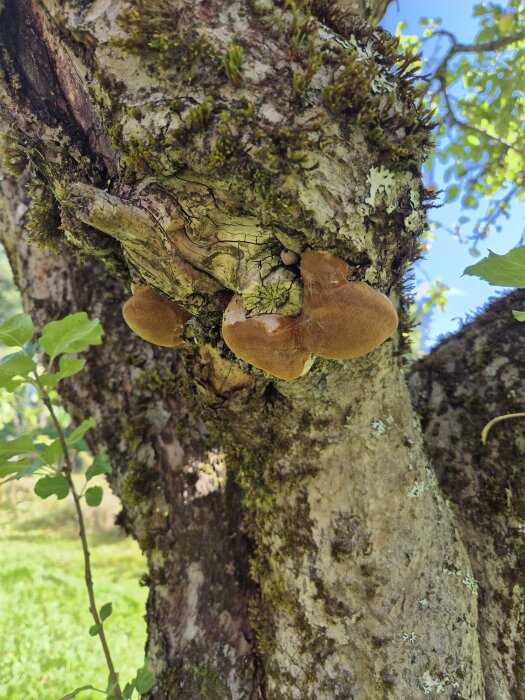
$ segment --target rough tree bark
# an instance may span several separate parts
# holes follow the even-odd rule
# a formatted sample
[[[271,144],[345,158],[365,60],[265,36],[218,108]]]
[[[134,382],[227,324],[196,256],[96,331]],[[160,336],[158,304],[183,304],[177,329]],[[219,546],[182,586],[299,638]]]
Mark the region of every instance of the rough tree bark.
[[[425,452],[403,375],[403,276],[416,254],[430,196],[419,183],[419,167],[428,145],[429,122],[411,82],[410,61],[396,55],[393,39],[352,13],[332,12],[329,3],[203,2],[4,0],[0,17],[0,97],[3,121],[9,126],[3,149],[4,167],[23,180],[3,179],[1,234],[28,308],[41,322],[80,308],[100,316],[107,333],[103,347],[90,353],[88,371],[68,382],[63,395],[74,418],[91,414],[98,420],[92,447],[106,451],[115,465],[110,484],[122,501],[121,525],[137,539],[149,559],[148,651],[158,679],[150,700],[209,698],[329,699],[336,698],[483,698],[492,672],[490,655],[480,653],[477,589],[459,523],[442,495]],[[302,292],[297,266],[284,267],[279,253],[289,248],[299,256],[308,248],[330,251],[354,265],[356,276],[384,291],[401,310],[401,332],[368,356],[349,362],[316,361],[309,374],[292,383],[279,382],[235,359],[220,336],[221,315],[233,291],[253,302],[253,313],[297,314]],[[194,314],[186,329],[187,349],[178,352],[152,347],[132,336],[121,320],[120,307],[132,281],[150,285]],[[386,3],[364,4],[377,20]],[[20,184],[28,179],[29,209]]]
[[[486,445],[481,445],[480,434],[484,426],[495,416],[523,411],[525,352],[522,327],[512,318],[511,309],[522,308],[525,297],[520,291],[494,302],[472,322],[455,335],[445,340],[412,370],[409,382],[415,406],[421,414],[424,433],[442,490],[449,500],[470,557],[478,590],[480,647],[485,680],[486,697],[504,700],[525,697],[525,586],[523,561],[524,483],[523,457],[525,444],[525,422],[515,419],[497,424],[491,431]]]

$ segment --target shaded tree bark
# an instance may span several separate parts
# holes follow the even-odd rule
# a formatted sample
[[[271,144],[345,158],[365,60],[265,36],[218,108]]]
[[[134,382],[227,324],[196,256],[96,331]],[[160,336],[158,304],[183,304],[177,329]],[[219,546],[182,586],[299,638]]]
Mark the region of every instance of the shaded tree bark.
[[[497,424],[491,431],[486,445],[482,445],[480,437],[482,428],[495,416],[523,411],[525,353],[522,328],[511,315],[512,308],[522,308],[525,295],[521,290],[493,302],[475,319],[453,336],[446,339],[412,370],[409,382],[415,407],[421,415],[424,434],[440,485],[452,508],[470,557],[476,586],[479,590],[479,632],[487,698],[515,699],[523,697],[525,677],[524,636],[524,606],[523,519],[524,478],[523,463],[525,424],[517,419]]]
[[[425,452],[402,372],[402,332],[363,359],[339,362],[317,359],[310,373],[293,383],[279,382],[235,359],[220,336],[221,315],[233,291],[253,300],[255,315],[272,305],[278,313],[294,316],[303,290],[298,268],[282,265],[282,251],[327,250],[353,264],[357,277],[386,292],[399,307],[404,332],[402,277],[416,254],[430,196],[419,182],[419,166],[428,146],[429,122],[411,82],[410,61],[396,55],[392,38],[351,15],[251,2],[172,2],[162,9],[147,0],[130,3],[63,3],[6,0],[0,18],[3,119],[11,126],[3,149],[4,167],[29,179],[30,212],[18,182],[3,180],[1,232],[27,307],[41,322],[79,308],[100,316],[107,333],[104,346],[90,353],[89,370],[68,382],[62,394],[75,419],[91,413],[99,422],[91,443],[114,461],[111,485],[122,501],[121,523],[149,556],[148,650],[158,680],[150,698],[348,698],[485,697],[478,631],[478,602],[468,555],[452,513],[443,498]],[[179,352],[155,348],[133,337],[121,320],[120,308],[131,281],[149,285],[194,314],[186,329],[187,348]],[[56,248],[55,256],[27,244],[27,228],[35,242]]]

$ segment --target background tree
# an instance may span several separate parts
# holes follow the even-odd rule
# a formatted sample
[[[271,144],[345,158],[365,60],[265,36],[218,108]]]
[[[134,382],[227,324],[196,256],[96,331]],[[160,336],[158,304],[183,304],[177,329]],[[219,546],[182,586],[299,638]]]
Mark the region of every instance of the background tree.
[[[354,13],[333,12],[326,3],[172,2],[162,8],[145,0],[114,6],[5,0],[1,16],[1,98],[8,131],[3,151],[8,176],[2,182],[1,234],[26,305],[41,322],[81,308],[99,316],[106,331],[105,345],[90,354],[89,370],[69,383],[63,394],[72,416],[94,415],[98,423],[93,449],[107,452],[114,465],[111,484],[124,506],[119,521],[146,551],[149,566],[148,649],[159,681],[150,698],[248,698],[519,697],[523,672],[518,537],[495,538],[502,520],[509,533],[520,527],[518,501],[507,495],[521,428],[502,428],[506,441],[490,447],[491,511],[475,467],[486,458],[474,432],[492,406],[485,399],[463,403],[461,383],[456,391],[458,405],[443,435],[427,417],[431,450],[453,459],[463,480],[445,500],[427,458],[401,367],[408,327],[402,278],[415,256],[433,194],[420,185],[420,166],[429,149],[430,118],[414,85],[413,57],[396,53],[395,41]],[[318,359],[308,374],[295,382],[283,383],[236,360],[220,340],[221,315],[233,292],[241,293],[255,316],[270,312],[294,317],[302,295],[300,271],[282,252],[329,251],[353,264],[355,276],[386,292],[400,308],[401,332],[373,353],[350,363]],[[150,346],[129,334],[119,310],[131,282],[149,285],[193,314],[184,334],[189,347],[178,353]],[[502,370],[513,351],[510,313],[500,324],[510,340],[500,353],[476,352],[476,367],[496,405],[508,379]],[[449,395],[463,355],[458,351],[453,366],[442,365],[439,383]],[[427,363],[418,371],[427,381],[421,399],[439,388]],[[27,245],[28,229],[34,242],[54,249],[55,254]],[[472,476],[459,469],[467,453],[472,461]],[[494,549],[481,547],[491,535]],[[518,367],[511,378],[519,387]]]

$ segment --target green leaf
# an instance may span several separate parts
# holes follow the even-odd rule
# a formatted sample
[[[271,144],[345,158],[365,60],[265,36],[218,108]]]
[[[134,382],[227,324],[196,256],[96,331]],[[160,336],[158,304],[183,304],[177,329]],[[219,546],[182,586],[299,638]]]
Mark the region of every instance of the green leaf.
[[[40,382],[47,388],[53,388],[62,379],[73,375],[81,371],[84,367],[86,363],[86,360],[73,358],[64,355],[60,357],[59,365],[59,372],[53,373],[45,372],[40,375]]]
[[[11,391],[25,381],[28,374],[36,369],[36,365],[32,359],[22,352],[8,355],[0,361],[0,388],[4,388]]]
[[[91,685],[87,685],[78,688],[67,694],[61,697],[60,700],[72,700],[84,691],[88,690],[92,690],[99,693],[106,695],[105,691],[103,691]]]
[[[18,346],[22,346],[33,338],[34,332],[34,327],[31,318],[28,314],[20,313],[12,317],[0,325],[0,342],[10,347]]]
[[[478,203],[476,199],[473,195],[467,194],[463,197],[462,204],[464,208],[476,208]]]
[[[521,322],[525,322],[525,311],[517,311],[513,310],[511,314],[515,317],[514,318]]]
[[[19,460],[11,461],[0,461],[0,478],[3,478],[11,474],[17,474],[24,470],[27,466],[32,464],[31,460],[24,459]]]
[[[476,276],[486,281],[493,286],[520,287],[525,287],[525,246],[521,246],[511,250],[502,256],[490,251],[488,257],[473,265],[469,266],[465,269],[463,274],[472,276]]]
[[[27,434],[23,434],[18,437],[11,440],[6,440],[0,441],[0,459],[5,460],[18,455],[35,452],[33,444],[33,439],[31,435]]]
[[[84,420],[78,427],[74,429],[70,435],[66,437],[66,441],[68,445],[72,444],[83,438],[85,434],[88,430],[96,425],[94,418],[89,418]]]
[[[69,485],[67,479],[62,475],[57,475],[53,476],[45,476],[39,479],[36,483],[34,489],[35,494],[44,499],[45,499],[52,495],[56,495],[58,500],[66,498],[69,493]]]
[[[102,341],[103,330],[98,319],[89,320],[85,311],[66,316],[60,320],[51,322],[45,325],[39,343],[46,353],[52,358],[60,354],[81,352],[92,345],[99,345]]]
[[[52,443],[45,448],[39,455],[44,462],[49,465],[57,465],[60,459],[64,457],[64,455],[61,444],[59,439],[55,439]]]
[[[153,673],[149,670],[147,661],[144,665],[141,669],[140,668],[137,672],[134,682],[137,692],[141,693],[145,693],[152,689],[155,683],[155,677]]]
[[[446,191],[446,202],[449,203],[455,201],[459,195],[459,191],[460,191],[459,187],[457,185],[453,185],[453,186],[448,187]]]
[[[97,636],[100,632],[103,626],[96,624],[94,625],[93,625],[89,628],[89,632],[90,636]]]
[[[103,496],[103,488],[100,486],[94,486],[87,489],[85,493],[85,498],[87,505],[93,507],[97,507],[101,503]]]
[[[102,622],[109,618],[112,613],[112,603],[110,602],[105,604],[100,608],[100,610],[99,615]]]
[[[123,696],[125,700],[130,700],[132,697],[133,693],[135,689],[135,685],[134,682],[130,682],[132,683],[127,683],[123,690]]]
[[[87,481],[98,475],[111,473],[112,469],[111,465],[107,459],[104,455],[96,455],[91,465],[87,469],[85,477]]]
[[[21,460],[21,462],[25,462],[27,466],[23,468],[11,477],[6,481],[19,480],[25,477],[31,476],[36,472],[42,467],[42,462],[39,460]],[[18,464],[18,462],[15,463]]]

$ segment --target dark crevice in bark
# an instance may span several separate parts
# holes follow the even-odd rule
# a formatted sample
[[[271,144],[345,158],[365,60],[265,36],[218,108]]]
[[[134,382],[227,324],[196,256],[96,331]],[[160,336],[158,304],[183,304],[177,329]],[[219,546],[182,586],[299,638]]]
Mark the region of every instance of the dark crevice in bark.
[[[11,61],[12,71],[8,77],[12,89],[19,94],[21,99],[27,99],[30,107],[38,117],[51,126],[56,126],[61,123],[73,124],[73,117],[59,80],[47,45],[41,36],[39,23],[34,13],[34,0],[6,0],[5,7],[0,17],[0,40]]]

